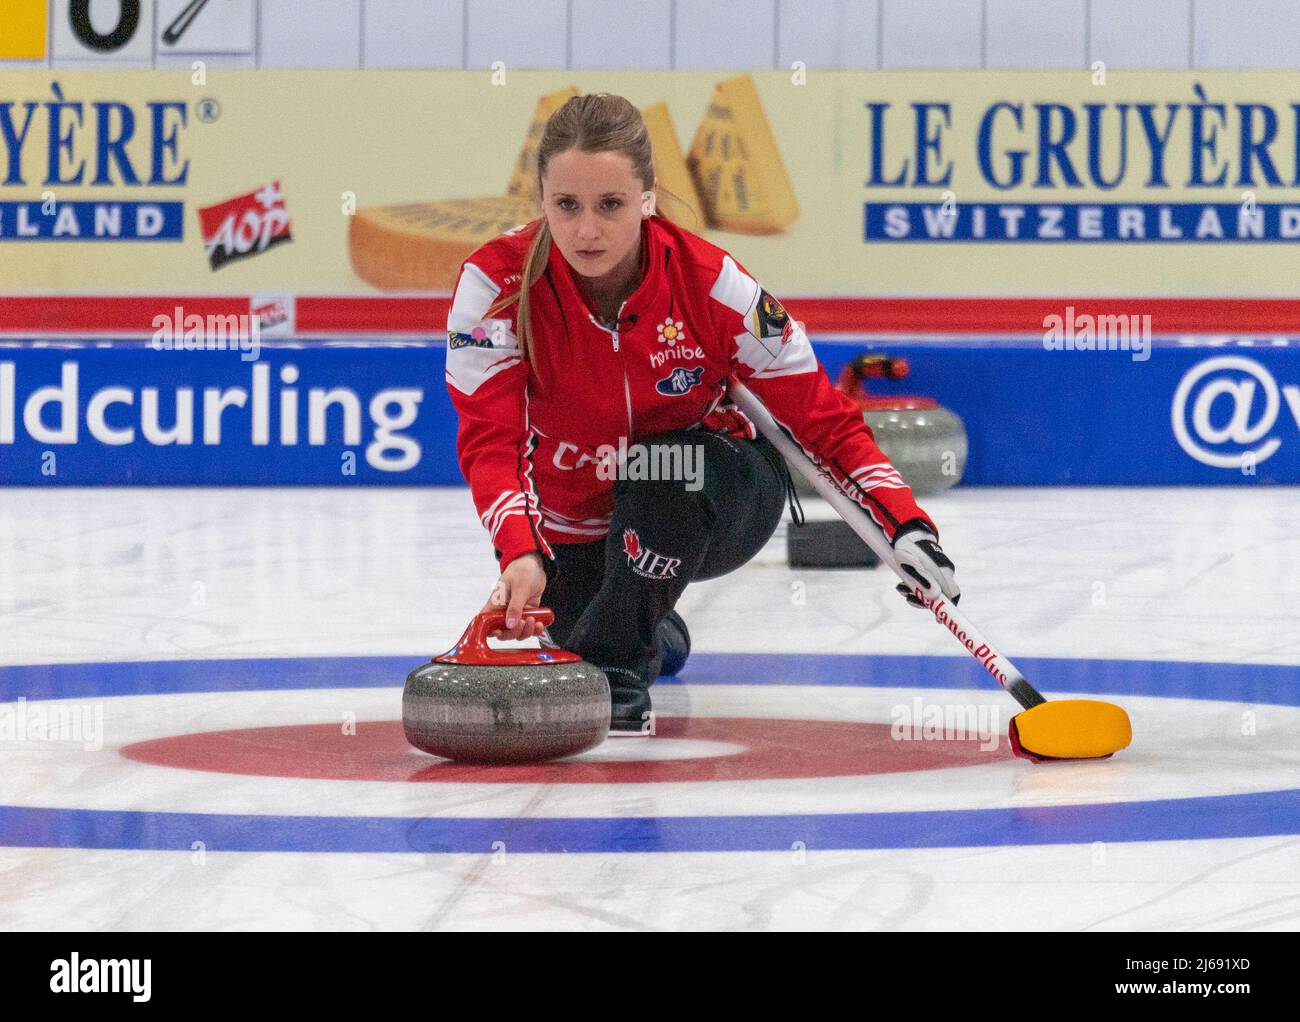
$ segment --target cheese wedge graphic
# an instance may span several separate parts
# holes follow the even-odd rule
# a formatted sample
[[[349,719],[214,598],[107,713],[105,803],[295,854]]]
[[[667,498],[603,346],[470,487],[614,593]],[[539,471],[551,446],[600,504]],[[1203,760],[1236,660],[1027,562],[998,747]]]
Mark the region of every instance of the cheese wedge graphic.
[[[694,181],[684,156],[666,103],[658,102],[641,111],[650,138],[656,172],[660,185],[682,200],[678,200],[660,191],[657,202],[658,211],[688,230],[699,230],[705,227],[704,212]]]
[[[798,218],[798,203],[752,79],[748,74],[718,83],[687,157],[710,226],[742,233],[765,234],[782,231]]]
[[[353,269],[364,281],[384,290],[422,291],[427,290],[452,291],[460,263],[484,243],[538,215],[531,197],[482,197],[359,209],[350,222],[349,253]]]
[[[540,212],[540,198],[537,194],[536,184],[538,151],[547,120],[570,98],[578,95],[578,88],[571,87],[542,96],[538,102],[523,145],[509,181],[507,192],[509,196],[529,198],[535,202]]]

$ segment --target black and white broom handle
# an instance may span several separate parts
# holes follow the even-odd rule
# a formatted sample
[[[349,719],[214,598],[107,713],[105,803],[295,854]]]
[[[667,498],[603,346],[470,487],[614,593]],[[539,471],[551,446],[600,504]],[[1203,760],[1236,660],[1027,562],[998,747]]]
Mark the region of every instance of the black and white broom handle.
[[[754,422],[757,429],[774,444],[794,469],[800,472],[831,505],[843,519],[922,601],[942,626],[1026,709],[1046,701],[1009,660],[1000,654],[959,609],[944,597],[928,598],[911,577],[903,571],[889,542],[883,532],[862,507],[852,500],[829,478],[821,472],[805,452],[777,423],[761,400],[744,384],[733,379],[729,383],[729,393],[736,405]]]

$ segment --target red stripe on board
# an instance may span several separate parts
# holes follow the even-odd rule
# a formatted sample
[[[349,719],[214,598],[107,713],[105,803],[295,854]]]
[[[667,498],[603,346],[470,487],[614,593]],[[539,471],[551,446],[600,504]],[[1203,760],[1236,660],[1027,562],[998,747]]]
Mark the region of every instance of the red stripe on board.
[[[1073,306],[1076,315],[1150,315],[1153,334],[1283,333],[1300,335],[1300,301],[1289,299],[1198,298],[853,298],[796,297],[785,300],[790,311],[812,333],[948,333],[1031,334],[1042,332],[1046,316],[1064,316],[1066,307]],[[178,306],[187,314],[214,315],[246,314],[249,310],[249,296],[0,296],[0,334],[152,333],[155,315],[173,315]],[[297,297],[296,322],[298,335],[386,334],[437,337],[444,332],[450,298],[444,295],[425,297]]]
[[[249,314],[249,296],[22,296],[0,296],[0,333],[86,333],[101,332],[152,334],[155,329],[153,321],[157,315],[174,316],[177,307],[183,308],[184,314],[212,315]]]
[[[440,336],[445,333],[450,297],[413,298],[409,297],[301,297],[296,300],[297,331],[301,334],[322,333],[397,333],[425,334]]]

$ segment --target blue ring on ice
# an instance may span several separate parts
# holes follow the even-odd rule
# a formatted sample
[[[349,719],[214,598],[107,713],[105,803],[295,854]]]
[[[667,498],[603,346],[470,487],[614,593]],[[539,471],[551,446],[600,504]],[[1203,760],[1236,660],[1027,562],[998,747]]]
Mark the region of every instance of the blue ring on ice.
[[[1081,805],[887,813],[780,814],[756,816],[501,818],[280,816],[0,806],[0,846],[191,851],[197,840],[209,851],[489,853],[502,846],[514,853],[599,852],[713,852],[962,847],[1210,839],[1300,834],[1300,788],[1243,794]],[[422,656],[404,657],[304,658],[96,663],[0,667],[0,702],[168,693],[394,686]],[[1016,664],[1048,695],[1079,693],[1195,699],[1300,706],[1296,666],[1021,657]],[[797,654],[731,654],[694,652],[684,677],[662,679],[659,684],[752,684],[970,689],[987,690],[992,683],[975,661],[959,657]]]

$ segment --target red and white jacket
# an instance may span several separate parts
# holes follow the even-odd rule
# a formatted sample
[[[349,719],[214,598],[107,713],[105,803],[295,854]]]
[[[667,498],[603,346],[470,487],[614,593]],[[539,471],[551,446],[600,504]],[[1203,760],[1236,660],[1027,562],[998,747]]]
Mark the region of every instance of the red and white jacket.
[[[530,291],[533,340],[530,364],[520,360],[516,328],[517,302],[490,320],[485,313],[499,295],[518,289],[526,256],[540,219],[488,241],[462,264],[449,315],[446,381],[459,418],[458,451],[460,466],[502,569],[519,555],[534,551],[551,558],[553,544],[595,541],[607,535],[613,504],[611,472],[596,472],[603,445],[631,444],[664,431],[702,427],[754,439],[756,426],[725,397],[729,376],[744,381],[810,456],[893,538],[897,526],[916,518],[934,527],[876,443],[859,410],[831,384],[800,325],[726,251],[656,215],[642,221],[643,281],[621,307],[616,330],[603,328],[563,254],[552,244],[548,268]]]

